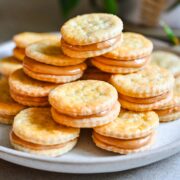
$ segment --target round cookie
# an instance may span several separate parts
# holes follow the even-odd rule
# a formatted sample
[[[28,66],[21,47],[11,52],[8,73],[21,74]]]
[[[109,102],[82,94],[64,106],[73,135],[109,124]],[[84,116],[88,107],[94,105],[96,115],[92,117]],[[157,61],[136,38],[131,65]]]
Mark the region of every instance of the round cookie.
[[[165,51],[154,51],[151,56],[151,63],[154,64],[158,65],[159,66],[169,70],[169,71],[173,73],[174,76],[176,76],[180,75],[180,57],[173,53]]]
[[[118,116],[120,109],[120,104],[117,102],[112,108],[111,110],[106,112],[106,111],[102,113],[97,115],[93,115],[81,117],[72,117],[67,115],[61,114],[55,109],[53,107],[51,110],[52,116],[53,118],[57,123],[65,125],[69,127],[89,128],[95,127],[106,124],[112,121]]]
[[[121,60],[132,60],[148,56],[151,54],[153,47],[153,46],[152,42],[142,35],[140,34],[130,32],[126,32],[124,33],[123,34],[123,39],[122,43],[118,43],[120,44],[113,50],[103,55],[104,57]]]
[[[8,76],[13,72],[18,69],[22,68],[22,64],[15,58],[11,56],[10,57],[6,57],[0,60],[0,74],[5,75],[3,76]]]
[[[117,36],[121,34],[123,28],[123,24],[121,20],[121,19],[114,15],[102,13],[94,13],[90,14],[87,14],[79,16],[76,17],[69,20],[62,26],[61,31],[62,36],[64,40],[68,43],[72,45],[82,45],[80,46],[92,44],[108,40]]]
[[[77,138],[79,137],[80,130],[76,128],[71,128],[56,124],[53,120],[51,116],[50,109],[48,108],[29,108],[27,109],[22,111],[16,116],[14,121],[12,130],[10,134],[10,141],[13,147],[18,150],[34,154],[41,155],[53,156],[58,156],[63,154],[69,151],[75,146],[77,142]]]
[[[9,78],[10,89],[11,89],[19,94],[27,96],[37,97],[41,97],[48,96],[49,92],[58,85],[55,84],[46,82],[44,82],[33,79],[29,77],[24,73],[22,69],[19,69],[11,74]]]
[[[166,70],[157,66],[147,66],[146,68],[136,73],[124,75],[116,74],[118,75],[112,75],[110,81],[113,86],[117,89],[120,94],[126,95],[132,97],[136,97],[143,98],[157,96],[171,90],[173,88],[174,84],[174,78],[172,74]]]
[[[146,143],[145,145],[141,145],[139,148],[129,149],[118,147],[116,146],[118,145],[113,145],[106,143],[105,144],[102,140],[102,137],[100,141],[94,134],[93,137],[93,141],[95,142],[96,146],[102,149],[113,152],[121,154],[128,154],[140,152],[144,151],[150,148],[152,145],[154,141],[154,134],[150,135],[149,134],[148,140],[145,139],[147,138],[141,138],[141,140],[137,139],[133,140],[124,140],[129,142],[125,143],[123,143],[124,144],[129,144],[127,145],[135,143],[136,144],[141,141],[146,141],[144,140],[148,141]],[[118,142],[122,144],[122,143],[123,142],[125,141],[122,140],[118,140]]]
[[[49,96],[49,101],[52,106],[60,112],[71,116],[78,116],[76,115],[83,116],[97,114],[110,109],[114,105],[117,100],[118,96],[116,89],[111,85],[108,83],[102,81],[92,80],[80,80],[82,81],[78,81],[66,84],[59,86],[52,91],[51,92]]]
[[[34,43],[26,48],[26,56],[42,63],[58,66],[67,66],[79,64],[85,61],[85,58],[72,58],[68,56],[64,55],[64,54],[61,49],[61,44],[59,41],[53,40],[44,40],[42,41],[41,41]]]
[[[116,138],[121,139],[131,139],[143,137],[149,135],[159,124],[159,120],[158,116],[155,112],[151,111],[147,112],[139,113],[128,111],[121,111],[118,117],[113,121],[106,125],[101,126],[99,127],[95,127],[94,130],[97,133],[104,136]]]
[[[59,156],[68,152],[76,145],[77,141],[77,139],[72,140],[66,143],[64,143],[56,145],[49,146],[43,145],[38,145],[33,143],[27,142],[23,140],[18,137],[12,132],[10,134],[10,141],[12,146],[16,149],[20,151],[21,151],[37,155],[40,155],[54,157]]]
[[[29,108],[22,111],[18,114],[16,116],[14,120],[13,127],[12,129],[16,136],[17,136],[25,141],[30,142],[35,144],[46,145],[55,145],[67,142],[77,138],[79,136],[80,130],[76,128],[65,127],[54,122],[51,116],[50,109],[48,108]]]
[[[58,34],[50,33],[43,33],[27,32],[23,32],[18,34],[13,37],[13,41],[14,41],[17,47],[21,48],[25,48],[29,45],[35,42],[42,40],[60,40],[60,36]]]
[[[8,80],[5,78],[0,77],[0,123],[9,124],[11,124],[13,120],[15,115],[20,111],[25,108],[24,106],[17,103],[12,99],[10,95],[9,90]]]

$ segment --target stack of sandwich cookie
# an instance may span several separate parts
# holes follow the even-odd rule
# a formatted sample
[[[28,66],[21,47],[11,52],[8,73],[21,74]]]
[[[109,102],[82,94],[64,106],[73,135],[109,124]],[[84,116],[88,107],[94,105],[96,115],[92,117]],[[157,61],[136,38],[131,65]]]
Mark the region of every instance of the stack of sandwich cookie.
[[[152,54],[151,59],[151,63],[154,64],[158,65],[159,66],[169,70],[171,72],[172,72],[175,77],[176,77],[180,76],[180,57],[173,53],[165,51],[154,51]]]
[[[180,78],[178,78],[175,80],[174,95],[172,101],[170,101],[170,103],[164,106],[159,109],[158,108],[155,112],[159,115],[160,122],[167,122],[171,121],[176,120],[179,118],[180,118]]]
[[[28,46],[26,49],[26,56],[24,60],[23,67],[24,72],[29,76],[35,79],[48,82],[59,83],[65,83],[73,81],[78,79],[82,77],[83,73],[86,68],[87,67],[85,63],[84,64],[85,58],[71,58],[63,54],[61,47],[60,42],[56,40],[43,40]]]
[[[127,154],[136,152],[143,151],[149,148],[152,144],[153,143],[155,130],[159,124],[159,120],[158,115],[154,112],[152,111],[140,113],[137,113],[129,111],[121,111],[121,112],[117,118],[109,124],[94,128],[93,137],[94,143],[95,141],[96,146],[105,150],[114,152],[122,154]]]
[[[25,108],[24,106],[17,103],[12,99],[9,93],[9,87],[7,78],[0,77],[0,123],[7,124],[12,124],[14,117],[18,112]]]
[[[139,34],[128,32],[124,33],[123,34],[123,39],[122,43],[119,43],[118,47],[117,47],[113,50],[101,56],[99,56],[92,58],[92,64],[101,70],[110,73],[115,73],[126,74],[136,72],[144,68],[150,60],[150,55],[152,51],[153,47],[153,46],[152,42],[143,36]]]
[[[18,69],[22,68],[22,63],[15,58],[16,57],[10,56],[8,57],[7,57],[0,59],[0,74],[5,75],[3,76],[8,76],[13,72]]]
[[[61,41],[62,45],[62,49],[65,54],[71,57],[80,58],[86,58],[101,55],[110,51],[117,47],[117,46],[122,39],[122,34],[123,24],[121,20],[121,19],[114,15],[102,13],[91,13],[93,14],[89,14],[78,16],[69,20],[62,26],[61,31],[62,37]]]
[[[29,108],[22,111],[18,114],[15,117],[13,125],[12,130],[10,133],[10,141],[12,145],[15,149],[34,154],[38,155],[53,156],[58,156],[63,154],[69,151],[76,145],[78,137],[79,137],[80,130],[77,128],[71,128],[60,125],[54,122],[51,116],[50,109],[48,108]]]
[[[108,123],[112,121],[118,116],[120,109],[120,105],[118,101],[118,95],[116,89],[111,85],[107,83],[102,81],[92,80],[81,80],[83,81],[78,81],[66,84],[59,86],[50,92],[49,97],[49,101],[52,106],[51,112],[54,120],[58,123],[61,124],[72,127],[76,127],[87,128],[99,126]]]
[[[48,100],[48,95],[51,90],[57,86],[57,84],[46,82],[39,81],[27,76],[23,71],[24,70],[20,69],[11,74],[9,78],[10,92],[11,95],[14,100],[19,103],[28,106],[45,106],[49,105]]]
[[[13,37],[13,40],[16,45],[16,46],[13,50],[13,54],[18,60],[23,61],[25,56],[25,48],[29,45],[35,42],[42,40],[49,39],[49,40],[51,39],[56,40],[60,39],[59,35],[50,33],[40,33],[28,32],[25,32],[18,34]]]
[[[164,69],[157,66],[149,66],[144,69],[143,70],[136,73],[125,75],[116,74],[118,75],[112,75],[110,80],[111,84],[115,86],[119,93],[119,100],[123,108],[134,111],[147,111],[161,108],[163,106],[167,105],[172,100],[173,94],[174,78],[172,74],[168,71]]]

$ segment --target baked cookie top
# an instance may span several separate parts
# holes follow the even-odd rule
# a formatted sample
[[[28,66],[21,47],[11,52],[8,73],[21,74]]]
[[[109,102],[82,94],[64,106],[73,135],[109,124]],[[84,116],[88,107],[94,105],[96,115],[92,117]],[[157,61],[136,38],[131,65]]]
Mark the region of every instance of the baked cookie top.
[[[151,58],[151,63],[167,69],[175,75],[180,75],[180,57],[173,53],[164,51],[156,51],[152,53]]]
[[[47,96],[51,90],[57,86],[56,84],[52,83],[44,82],[33,79],[28,76],[24,73],[22,69],[18,69],[10,75],[9,80],[9,84],[11,89],[12,89],[20,94],[27,96],[38,97],[40,97]]]
[[[116,74],[118,75],[112,75],[110,81],[113,86],[115,86],[119,93],[129,96],[134,97],[140,97],[142,98],[156,96],[164,93],[171,90],[173,88],[174,84],[174,78],[172,74],[168,71],[167,70],[157,66],[153,65],[154,66],[148,66],[144,69],[136,73],[124,75]]]
[[[151,133],[159,124],[159,120],[158,115],[154,112],[153,111],[138,113],[139,112],[125,111],[121,111],[118,117],[113,121],[108,124],[99,127],[95,127],[94,130],[98,133],[105,136],[123,139],[131,139],[135,138],[142,137]]]
[[[116,16],[111,14],[101,13],[92,13],[90,14],[80,15],[69,20],[62,26],[61,31],[62,36],[65,41],[70,44],[75,45],[86,45],[100,42],[108,40],[117,36],[121,34],[123,28],[123,24],[120,18]]]
[[[103,55],[105,57],[106,57],[118,60],[131,60],[144,57],[150,55],[151,51],[152,53],[153,46],[152,42],[148,39],[142,35],[137,33],[130,32],[127,32],[123,33],[123,40],[120,44],[119,42],[119,46],[113,50]]]
[[[58,111],[64,114],[67,114],[73,116],[81,115],[84,116],[88,115],[97,114],[110,109],[116,103],[118,96],[116,89],[111,85],[108,83],[102,81],[94,80],[80,80],[82,81],[78,81],[62,85],[59,86],[52,91],[51,92],[49,96],[49,101],[52,106]]]
[[[18,114],[15,117],[13,125],[13,131],[17,136],[26,141],[31,142],[37,144],[47,145],[51,145],[63,143],[67,142],[78,137],[79,135],[80,130],[76,128],[65,127],[54,122],[51,116],[50,109],[48,108],[29,108],[22,111]]]
[[[66,66],[79,64],[86,60],[84,59],[86,58],[72,58],[64,54],[61,49],[61,45],[60,41],[54,40],[44,40],[34,43],[26,48],[26,55],[31,58],[37,61],[48,64],[59,66]]]
[[[17,44],[15,45],[21,48],[25,48],[29,45],[35,42],[42,40],[47,40],[45,39],[52,40],[60,40],[60,36],[58,34],[48,33],[43,33],[27,32],[24,32],[20,33],[14,36],[13,39],[13,41]]]

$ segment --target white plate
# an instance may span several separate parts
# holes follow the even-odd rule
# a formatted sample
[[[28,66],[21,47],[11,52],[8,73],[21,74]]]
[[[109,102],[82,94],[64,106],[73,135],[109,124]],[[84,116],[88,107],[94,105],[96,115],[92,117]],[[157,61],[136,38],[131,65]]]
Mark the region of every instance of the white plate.
[[[104,151],[96,147],[93,143],[91,139],[91,130],[82,130],[80,140],[77,146],[70,152],[60,157],[54,158],[50,158],[28,154],[19,151],[13,150],[9,143],[8,133],[9,133],[10,126],[0,125],[0,158],[21,165],[33,168],[44,170],[57,172],[76,173],[93,173],[112,172],[125,170],[142,166],[147,165],[152,163],[166,158],[180,151],[180,120],[178,120],[173,122],[161,124],[158,129],[157,138],[156,142],[150,150],[144,152],[127,155],[120,155]],[[11,54],[11,51],[14,45],[11,41],[0,46],[0,56],[3,56]]]

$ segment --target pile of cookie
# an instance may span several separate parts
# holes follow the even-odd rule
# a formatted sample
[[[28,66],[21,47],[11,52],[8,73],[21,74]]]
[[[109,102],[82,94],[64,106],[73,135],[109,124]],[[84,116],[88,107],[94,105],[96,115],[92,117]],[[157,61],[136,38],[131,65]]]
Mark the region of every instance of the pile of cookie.
[[[110,151],[122,154],[126,154],[143,151],[149,148],[154,142],[156,131],[160,121],[170,121],[180,118],[179,83],[174,88],[174,77],[172,73],[158,66],[150,64],[152,49],[153,51],[153,43],[145,37],[137,33],[127,32],[123,33],[123,24],[120,18],[114,15],[99,13],[95,13],[78,16],[67,21],[61,28],[61,37],[55,34],[41,33],[22,33],[15,36],[14,39],[16,46],[13,51],[13,56],[5,58],[0,62],[0,71],[2,75],[0,83],[0,123],[12,124],[12,129],[10,133],[10,141],[13,147],[18,150],[35,154],[50,156],[59,156],[69,151],[77,144],[81,128],[93,128],[93,133],[92,138],[97,147]]]

